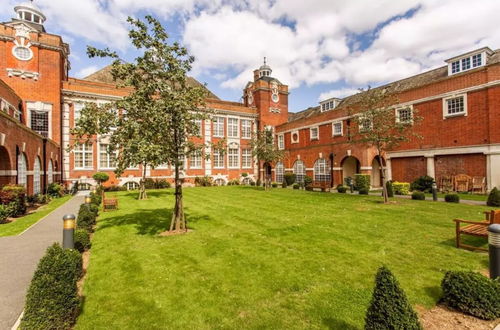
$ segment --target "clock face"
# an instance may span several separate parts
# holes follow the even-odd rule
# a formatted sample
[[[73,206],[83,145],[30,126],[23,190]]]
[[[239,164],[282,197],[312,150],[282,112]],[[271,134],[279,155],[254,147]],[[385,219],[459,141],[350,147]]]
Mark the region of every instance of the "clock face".
[[[272,101],[276,103],[279,101],[279,95],[277,94],[272,94]]]
[[[253,104],[253,94],[254,93],[250,92],[248,94],[248,103],[249,105]]]

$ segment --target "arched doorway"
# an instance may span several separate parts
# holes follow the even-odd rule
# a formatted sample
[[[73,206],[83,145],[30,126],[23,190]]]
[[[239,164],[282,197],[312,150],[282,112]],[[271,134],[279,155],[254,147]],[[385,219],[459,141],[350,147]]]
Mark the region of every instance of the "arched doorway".
[[[342,166],[343,180],[344,182],[346,178],[350,177],[354,179],[354,175],[358,173],[359,173],[360,163],[358,159],[356,157],[352,156],[347,156],[349,157],[344,158],[342,162],[341,161]]]
[[[266,162],[263,166],[264,173],[263,174],[263,182],[269,183],[269,186],[272,179],[272,167],[270,163]]]
[[[383,183],[382,184],[381,168],[380,163],[378,159],[378,155],[373,159],[372,163],[371,178],[371,186],[376,188],[381,187]],[[382,157],[382,162],[384,162],[384,160]]]

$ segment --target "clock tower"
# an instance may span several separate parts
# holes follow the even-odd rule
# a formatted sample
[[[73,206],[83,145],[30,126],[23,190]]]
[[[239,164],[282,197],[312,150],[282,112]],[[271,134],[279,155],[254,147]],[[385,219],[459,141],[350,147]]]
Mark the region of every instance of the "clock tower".
[[[287,122],[288,118],[288,86],[283,84],[277,79],[272,77],[272,69],[266,62],[266,58],[264,58],[264,64],[258,69],[254,70],[254,81],[247,83],[244,93],[244,102],[246,106],[257,108],[259,124],[259,129],[274,127]]]

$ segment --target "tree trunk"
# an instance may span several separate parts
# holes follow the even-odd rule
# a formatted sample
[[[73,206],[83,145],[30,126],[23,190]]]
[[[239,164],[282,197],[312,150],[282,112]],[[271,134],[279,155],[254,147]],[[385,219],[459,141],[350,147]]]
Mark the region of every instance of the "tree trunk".
[[[180,233],[187,232],[187,225],[184,213],[183,206],[182,183],[180,177],[180,173],[178,164],[176,164],[175,169],[175,204],[170,226],[169,233]]]
[[[147,199],[147,195],[145,185],[146,173],[146,169],[147,165],[145,164],[143,164],[143,174],[142,178],[140,182],[139,193],[139,195],[138,199],[141,200]]]
[[[385,172],[385,168],[382,161],[382,158],[379,150],[378,159],[380,167],[381,176],[382,180],[383,192],[384,203],[388,203],[388,195],[386,181]]]

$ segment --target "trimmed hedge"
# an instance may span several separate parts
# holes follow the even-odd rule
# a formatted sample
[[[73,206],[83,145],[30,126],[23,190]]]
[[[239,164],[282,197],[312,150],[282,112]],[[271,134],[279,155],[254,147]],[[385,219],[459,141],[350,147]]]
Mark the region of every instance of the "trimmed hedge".
[[[82,229],[89,231],[89,232],[93,230],[93,226],[95,225],[96,221],[96,217],[97,215],[92,211],[91,206],[91,205],[82,204],[80,207],[77,219],[77,228]]]
[[[385,329],[422,329],[417,315],[408,301],[406,295],[399,285],[398,281],[388,268],[383,266],[378,271],[376,275],[375,284],[372,299],[365,318],[365,329],[374,329],[378,330]]]
[[[445,201],[449,203],[459,203],[460,199],[459,195],[457,194],[446,194],[445,197]]]
[[[387,181],[386,184],[386,188],[388,197],[394,197],[394,193],[392,181]]]
[[[410,184],[405,182],[399,182],[395,181],[391,183],[394,191],[394,194],[399,195],[408,195],[410,191]]]
[[[80,300],[78,296],[77,282],[82,274],[82,256],[75,250],[65,250],[58,244],[56,243],[48,248],[44,256],[40,261],[35,272],[27,294],[24,313],[20,326],[21,329],[70,329],[75,322],[77,316],[79,311]]]
[[[411,183],[410,189],[413,191],[415,190],[423,192],[432,192],[432,183],[434,182],[434,178],[433,178],[429,176],[425,175],[418,178]]]
[[[500,191],[495,187],[494,187],[489,194],[487,201],[487,205],[489,206],[498,207],[500,206]]]
[[[414,200],[425,200],[425,193],[420,191],[417,191],[413,192],[411,197],[413,201]]]
[[[285,173],[284,176],[284,183],[285,181],[287,185],[293,185],[296,181],[296,174],[292,173]]]
[[[297,183],[294,183],[293,185],[293,189],[298,190],[300,187],[301,186]]]
[[[359,191],[364,190],[370,191],[371,182],[370,175],[364,174],[355,174],[354,183],[354,189]]]
[[[273,188],[277,188],[278,187],[278,183],[276,182],[272,182],[271,185]]]
[[[90,248],[91,245],[90,240],[90,236],[88,231],[84,229],[76,229],[74,235],[74,245],[75,249],[82,253]]]
[[[338,185],[337,188],[336,188],[339,193],[346,193],[347,189],[347,187],[343,185]]]
[[[360,189],[359,188],[358,193],[361,195],[367,195],[369,194],[369,190],[365,187],[364,187]]]
[[[445,275],[441,284],[443,292],[443,296],[442,300],[445,304],[462,312],[486,320],[492,320],[500,317],[500,284],[499,280],[492,280],[478,273],[462,271],[448,271]]]
[[[26,203],[27,199],[26,194],[26,189],[22,186],[9,184],[3,187],[0,196],[0,203],[5,205],[9,205],[11,209],[11,216],[17,217],[25,214],[27,210],[27,206]]]

